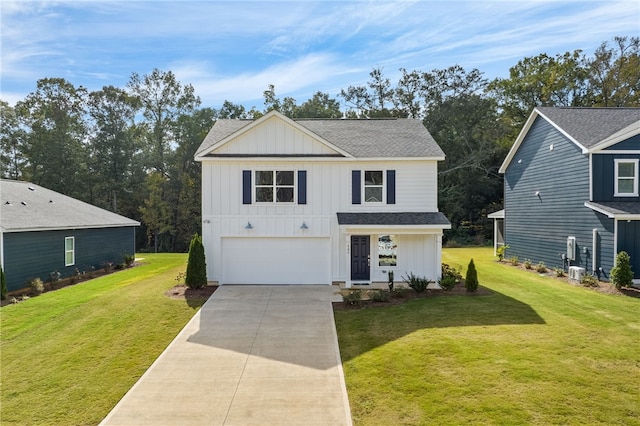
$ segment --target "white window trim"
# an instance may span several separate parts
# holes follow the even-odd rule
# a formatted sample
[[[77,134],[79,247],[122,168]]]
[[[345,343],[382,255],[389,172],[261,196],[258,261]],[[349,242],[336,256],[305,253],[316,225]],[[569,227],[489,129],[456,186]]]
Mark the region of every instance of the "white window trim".
[[[640,160],[636,159],[614,159],[614,196],[619,197],[633,197],[639,195],[639,164]],[[633,189],[633,193],[620,193],[618,188],[619,180],[618,171],[619,173],[619,164],[630,163],[634,165]]]
[[[363,170],[362,173],[361,184],[362,192],[362,199],[363,203],[372,204],[386,204],[386,178],[387,170],[383,169],[371,169],[367,170]],[[382,173],[382,185],[365,185],[366,180],[365,176],[367,172],[378,172],[378,171]],[[382,187],[382,192],[381,201],[367,201],[366,196],[366,187],[371,188]]]
[[[65,266],[71,266],[75,265],[75,238],[73,237],[65,237],[64,248],[64,256]],[[72,258],[71,264],[67,262],[67,254],[71,252]],[[71,241],[73,246],[71,250],[67,250],[67,241]]]
[[[267,168],[265,169],[257,169],[253,171],[252,186],[252,196],[256,204],[267,205],[292,205],[297,203],[298,173],[298,169],[272,169]],[[293,197],[291,202],[280,202],[276,201],[276,197],[277,187],[275,174],[278,172],[293,172],[293,186],[287,185],[280,185],[280,187],[293,187]],[[272,201],[258,201],[257,196],[257,187],[269,187],[273,188],[273,196]],[[256,174],[258,172],[273,172],[273,185],[258,185]]]

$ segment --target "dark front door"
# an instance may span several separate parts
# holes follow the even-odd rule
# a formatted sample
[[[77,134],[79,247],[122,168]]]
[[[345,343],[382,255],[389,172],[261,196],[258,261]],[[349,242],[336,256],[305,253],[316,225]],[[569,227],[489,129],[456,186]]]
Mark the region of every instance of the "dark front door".
[[[370,236],[351,236],[351,280],[358,281],[368,281],[370,278]]]

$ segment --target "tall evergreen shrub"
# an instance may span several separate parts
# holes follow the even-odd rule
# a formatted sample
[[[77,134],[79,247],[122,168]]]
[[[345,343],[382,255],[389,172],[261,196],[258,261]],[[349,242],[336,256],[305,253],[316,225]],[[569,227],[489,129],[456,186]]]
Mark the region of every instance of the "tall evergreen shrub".
[[[468,292],[475,292],[478,288],[479,283],[478,282],[477,273],[473,259],[471,259],[467,269],[465,281],[465,287]]]
[[[631,267],[630,257],[628,253],[624,251],[620,251],[616,256],[615,263],[615,267],[611,269],[610,274],[611,280],[615,287],[619,289],[622,287],[630,287],[633,283],[633,273]]]
[[[0,267],[0,300],[5,300],[7,296],[7,292],[6,280],[4,272],[2,267]]]
[[[206,268],[205,254],[201,236],[200,237],[197,232],[193,237],[190,244],[187,269],[186,272],[185,284],[190,288],[195,289],[201,288],[207,285]]]

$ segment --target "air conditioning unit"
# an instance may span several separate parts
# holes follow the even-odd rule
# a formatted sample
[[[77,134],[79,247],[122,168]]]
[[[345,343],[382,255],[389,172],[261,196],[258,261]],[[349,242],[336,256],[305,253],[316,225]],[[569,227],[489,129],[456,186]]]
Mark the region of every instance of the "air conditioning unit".
[[[585,273],[585,268],[580,267],[576,266],[570,266],[569,269],[569,278],[576,281],[580,281],[584,275]]]

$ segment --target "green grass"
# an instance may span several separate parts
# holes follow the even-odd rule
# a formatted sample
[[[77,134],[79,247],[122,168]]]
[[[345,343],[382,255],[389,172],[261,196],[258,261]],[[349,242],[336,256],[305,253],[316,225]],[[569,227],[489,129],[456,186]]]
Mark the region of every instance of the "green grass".
[[[186,269],[186,254],[145,254],[143,265],[41,295],[18,304],[4,307],[0,310],[1,366],[1,424],[39,425],[44,424],[75,425],[98,424],[151,364],[196,312],[199,304],[170,299],[163,294],[175,284],[175,276]]]
[[[356,425],[419,424],[503,424],[640,425],[640,299],[603,294],[496,262],[491,249],[484,248],[444,250],[442,261],[465,269],[471,257],[475,261],[480,284],[494,291],[490,296],[456,296],[413,300],[403,305],[372,309],[336,311],[335,315],[344,370],[353,418]]]

